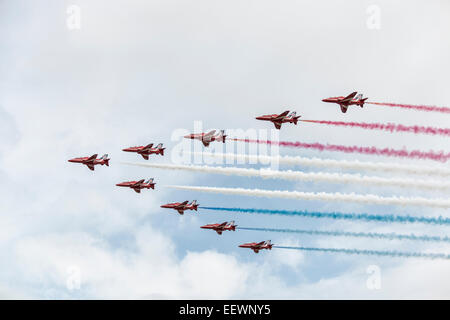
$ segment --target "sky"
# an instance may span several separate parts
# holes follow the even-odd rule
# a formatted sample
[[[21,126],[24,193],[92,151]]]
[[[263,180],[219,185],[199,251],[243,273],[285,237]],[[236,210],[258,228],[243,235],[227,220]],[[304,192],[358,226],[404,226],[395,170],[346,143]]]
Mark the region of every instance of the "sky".
[[[167,149],[164,157],[152,156],[149,162],[173,164],[181,143],[203,151],[199,144],[182,141],[180,134],[192,132],[199,123],[203,129],[252,130],[272,135],[272,125],[254,120],[255,116],[294,110],[305,119],[413,124],[447,128],[449,121],[448,115],[377,106],[353,107],[344,115],[337,106],[321,102],[323,98],[361,91],[373,101],[450,106],[448,84],[450,45],[446,38],[450,25],[449,1],[282,1],[155,1],[48,1],[0,0],[0,181],[0,298],[29,299],[371,299],[450,299],[449,261],[321,253],[276,249],[256,254],[238,247],[240,243],[268,240],[281,245],[450,253],[450,246],[445,243],[317,236],[239,230],[221,235],[198,228],[203,224],[235,220],[239,226],[257,227],[449,235],[449,226],[340,221],[269,215],[256,215],[209,211],[187,212],[182,216],[159,207],[163,203],[196,199],[203,206],[212,206],[382,214],[448,216],[448,210],[316,201],[257,198],[173,190],[170,185],[234,187],[315,192],[330,192],[447,198],[448,194],[421,190],[316,182],[298,182],[175,171],[129,166],[121,162],[146,162],[138,156],[120,151],[125,147],[163,142]],[[443,151],[449,151],[446,137],[331,127],[309,123],[282,126],[279,140]],[[403,163],[450,167],[444,163],[279,147],[279,155]],[[88,155],[109,153],[111,166],[96,167],[95,172],[66,160]],[[157,189],[137,193],[114,185],[119,182],[154,177]],[[264,152],[228,141],[208,148],[214,151]],[[338,172],[334,170],[302,167],[280,167],[292,170]],[[240,167],[259,168],[249,164]]]

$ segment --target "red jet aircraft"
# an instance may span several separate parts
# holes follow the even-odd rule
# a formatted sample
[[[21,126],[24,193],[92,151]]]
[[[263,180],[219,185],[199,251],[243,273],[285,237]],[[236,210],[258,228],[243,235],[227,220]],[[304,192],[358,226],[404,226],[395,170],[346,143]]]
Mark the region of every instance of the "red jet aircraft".
[[[198,207],[196,200],[195,200],[190,204],[188,204],[188,201],[186,201],[179,203],[180,202],[175,203],[171,203],[163,205],[161,205],[161,208],[169,208],[177,210],[179,214],[183,215],[185,210],[193,210],[197,211]]]
[[[352,93],[345,97],[341,96],[337,97],[332,97],[325,99],[321,100],[324,102],[335,103],[339,104],[343,113],[346,113],[349,106],[352,105],[358,105],[362,108],[363,108],[365,101],[369,98],[363,98],[363,97],[362,93],[357,95],[357,92],[352,92]]]
[[[257,243],[253,242],[240,245],[239,246],[239,247],[244,248],[248,248],[252,249],[256,254],[257,252],[258,254],[259,250],[266,249],[271,250],[273,245],[269,239],[268,241],[264,241]]]
[[[201,227],[201,228],[206,229],[211,229],[215,231],[220,235],[222,234],[222,232],[227,230],[230,231],[235,231],[237,224],[236,226],[234,221],[230,221],[232,222],[224,222],[220,224],[219,223],[213,224],[209,224],[202,226]]]
[[[153,182],[154,178],[152,178],[147,181],[144,179],[137,181],[132,181],[124,182],[116,184],[116,186],[132,188],[135,192],[140,193],[141,189],[154,189],[156,183]]]
[[[225,144],[225,137],[226,139],[225,130],[221,130],[215,135],[216,130],[213,130],[207,133],[191,134],[184,136],[185,138],[192,139],[196,139],[202,141],[205,147],[208,147],[209,145],[212,141],[221,141]]]
[[[145,146],[141,146],[131,147],[124,149],[123,150],[123,151],[128,152],[135,152],[141,155],[145,160],[149,160],[149,155],[154,154],[161,154],[163,157],[165,148],[163,148],[163,144],[162,143],[158,144],[155,148],[152,148],[153,144],[154,143],[152,143]]]
[[[89,157],[81,157],[75,158],[68,160],[69,162],[76,163],[80,163],[86,165],[90,170],[94,171],[94,166],[97,165],[104,165],[109,166],[109,159],[107,154],[103,155],[101,158],[97,159],[97,154],[95,154]]]
[[[298,119],[302,116],[296,116],[296,112],[291,112],[289,115],[289,110],[279,114],[265,115],[257,117],[256,118],[257,120],[270,121],[274,124],[276,129],[280,129],[282,124],[285,123],[293,123],[297,126]]]

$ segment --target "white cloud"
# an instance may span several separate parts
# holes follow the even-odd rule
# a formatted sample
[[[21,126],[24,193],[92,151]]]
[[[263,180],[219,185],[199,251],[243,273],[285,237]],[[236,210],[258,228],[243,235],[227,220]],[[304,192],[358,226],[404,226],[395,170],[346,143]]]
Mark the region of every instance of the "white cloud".
[[[101,239],[85,233],[49,234],[21,239],[16,245],[15,255],[24,278],[32,287],[44,284],[58,289],[56,292],[57,296],[70,296],[74,294],[66,284],[71,279],[70,268],[78,268],[80,277],[80,290],[88,297],[119,298],[146,298],[150,297],[179,298],[229,298],[244,290],[249,270],[248,266],[239,264],[235,257],[211,251],[197,252],[190,252],[179,261],[174,254],[174,246],[170,239],[149,227],[144,227],[137,230],[135,250],[110,248],[108,243]]]

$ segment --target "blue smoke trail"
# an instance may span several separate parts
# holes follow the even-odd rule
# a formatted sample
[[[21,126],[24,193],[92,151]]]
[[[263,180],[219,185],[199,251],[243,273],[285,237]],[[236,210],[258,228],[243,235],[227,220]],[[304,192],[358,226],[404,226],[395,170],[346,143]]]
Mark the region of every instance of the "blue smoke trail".
[[[336,248],[327,248],[305,247],[277,246],[273,245],[273,248],[292,249],[296,250],[311,251],[330,252],[337,253],[341,253],[361,255],[367,255],[386,256],[393,257],[416,258],[441,259],[450,259],[450,255],[442,253],[429,253],[411,252],[389,251],[365,250],[352,249]]]
[[[316,212],[300,211],[278,210],[243,208],[206,207],[198,207],[200,208],[208,210],[222,211],[261,214],[275,214],[297,216],[316,218],[345,219],[343,220],[359,220],[381,222],[417,223],[444,225],[450,225],[450,218],[447,218],[440,216],[436,218],[432,217],[414,216],[401,216],[389,214],[383,215],[368,214],[364,213],[359,214],[353,213],[330,213]]]
[[[346,237],[356,237],[375,238],[379,239],[400,240],[415,240],[420,241],[443,242],[450,242],[450,238],[446,236],[445,237],[433,236],[421,235],[407,234],[385,233],[371,233],[355,232],[333,231],[310,230],[288,229],[264,228],[241,227],[237,227],[237,229],[244,230],[272,232],[295,233],[311,235],[341,236]]]

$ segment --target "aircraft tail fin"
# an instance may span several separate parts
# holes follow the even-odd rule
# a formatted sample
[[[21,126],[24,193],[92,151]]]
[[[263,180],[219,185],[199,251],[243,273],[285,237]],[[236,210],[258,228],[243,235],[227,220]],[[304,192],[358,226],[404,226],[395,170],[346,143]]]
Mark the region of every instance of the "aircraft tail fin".
[[[191,206],[196,212],[198,208],[198,205],[197,200],[193,200],[191,204]]]
[[[155,178],[151,178],[147,180],[146,184],[150,184],[153,183],[154,179]]]
[[[295,125],[297,125],[298,121],[298,119],[302,116],[296,116],[296,112],[294,110],[290,115],[290,117]]]
[[[226,136],[225,134],[225,130],[220,130],[217,136],[216,140],[219,141],[223,141],[221,142],[225,143]]]
[[[101,158],[104,162],[106,166],[109,166],[109,160],[111,159],[108,159],[108,154],[104,154]]]
[[[104,154],[101,158],[103,160],[107,160],[108,156],[108,154]]]
[[[163,143],[159,143],[156,148],[157,148],[159,152],[163,157],[164,153],[165,148],[163,148]]]
[[[369,98],[367,97],[365,98],[361,98],[359,102],[360,107],[363,108],[365,101]]]

